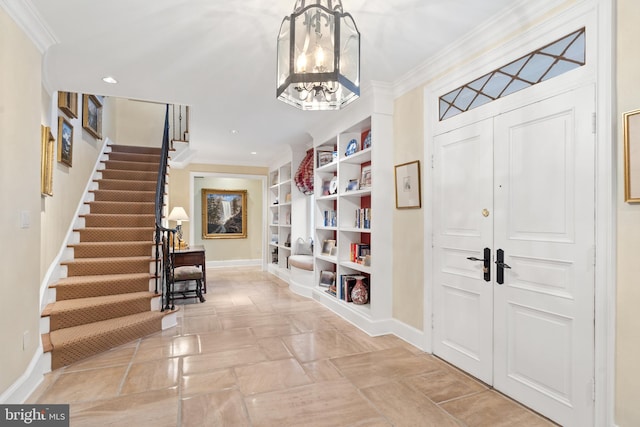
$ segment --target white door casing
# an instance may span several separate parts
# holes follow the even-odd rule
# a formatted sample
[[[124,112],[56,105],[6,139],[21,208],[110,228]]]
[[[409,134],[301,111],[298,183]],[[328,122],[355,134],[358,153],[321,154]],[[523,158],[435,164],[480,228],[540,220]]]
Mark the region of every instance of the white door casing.
[[[559,95],[438,136],[434,138],[434,353],[535,410],[564,425],[593,426],[592,382],[594,373],[594,255],[595,136],[592,131],[591,119],[594,108],[594,89],[590,86]],[[491,283],[483,281],[482,262],[469,261],[468,257],[483,258],[483,247],[491,247]],[[504,285],[497,284],[495,259],[498,248],[505,251]],[[489,217],[482,216],[482,209],[487,209]]]

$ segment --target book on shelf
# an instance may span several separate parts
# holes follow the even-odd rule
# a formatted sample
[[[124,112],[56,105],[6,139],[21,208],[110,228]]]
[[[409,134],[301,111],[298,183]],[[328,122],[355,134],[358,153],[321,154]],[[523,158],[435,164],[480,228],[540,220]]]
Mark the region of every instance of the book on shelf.
[[[359,243],[350,243],[350,261],[356,263],[365,265],[365,261],[368,256],[370,260],[371,251],[369,244]]]
[[[323,213],[323,226],[326,227],[336,227],[337,225],[337,212],[334,210],[325,210]]]
[[[372,209],[368,208],[355,209],[355,228],[371,229],[371,210]]]

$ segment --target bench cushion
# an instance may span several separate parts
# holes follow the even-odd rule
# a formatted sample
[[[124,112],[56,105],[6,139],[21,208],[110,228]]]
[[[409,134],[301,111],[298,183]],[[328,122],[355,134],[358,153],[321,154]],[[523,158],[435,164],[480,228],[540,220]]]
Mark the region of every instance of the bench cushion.
[[[202,280],[202,276],[203,276],[201,268],[193,266],[183,266],[174,268],[174,281],[197,280]]]
[[[291,255],[289,258],[289,263],[291,267],[295,267],[304,270],[313,271],[313,256],[309,255]]]

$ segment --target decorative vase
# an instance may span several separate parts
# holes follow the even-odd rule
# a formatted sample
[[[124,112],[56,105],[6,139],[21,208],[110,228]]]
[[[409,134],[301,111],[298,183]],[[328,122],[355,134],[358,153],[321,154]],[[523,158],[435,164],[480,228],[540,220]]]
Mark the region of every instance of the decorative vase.
[[[352,290],[351,295],[352,302],[355,304],[362,305],[367,304],[369,300],[369,292],[367,286],[364,282],[366,278],[363,276],[355,276],[356,282]]]

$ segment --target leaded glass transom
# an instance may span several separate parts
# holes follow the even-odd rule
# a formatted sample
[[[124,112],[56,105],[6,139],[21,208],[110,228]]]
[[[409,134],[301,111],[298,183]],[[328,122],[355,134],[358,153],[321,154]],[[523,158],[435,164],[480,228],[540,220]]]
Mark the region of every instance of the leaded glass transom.
[[[439,118],[444,120],[539,83],[550,79],[585,65],[586,61],[586,45],[585,38],[586,30],[583,28],[564,37],[487,74],[440,97]]]

